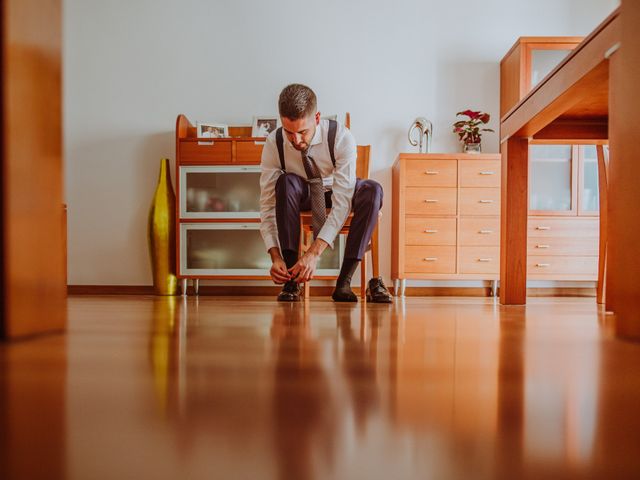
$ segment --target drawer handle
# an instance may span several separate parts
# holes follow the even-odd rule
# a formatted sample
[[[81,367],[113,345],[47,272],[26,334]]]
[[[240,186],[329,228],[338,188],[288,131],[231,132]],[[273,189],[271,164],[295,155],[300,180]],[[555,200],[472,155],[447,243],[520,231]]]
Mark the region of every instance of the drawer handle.
[[[424,259],[423,257],[423,261],[432,262],[433,262],[437,261],[437,257],[425,257]]]
[[[493,260],[490,258],[479,258],[478,261],[481,262],[489,262]]]
[[[546,244],[540,244],[536,245],[536,248],[542,249],[546,249],[550,248],[550,245]]]
[[[482,171],[478,173],[481,175],[493,175],[496,173],[493,171]]]
[[[481,230],[477,233],[482,234],[490,234],[494,232],[491,230]]]
[[[550,230],[550,227],[548,226],[538,226],[537,225],[536,230],[541,230],[545,231]]]
[[[425,229],[424,232],[425,233],[433,234],[438,232],[438,230],[434,229]]]
[[[550,264],[548,263],[538,263],[537,262],[536,267],[545,268],[550,266]]]
[[[424,203],[437,203],[440,202],[436,199],[426,199],[425,198]]]
[[[479,203],[484,204],[489,204],[494,203],[494,200],[491,200],[486,199],[482,200],[479,200]]]
[[[439,174],[439,171],[429,170],[425,171],[425,174],[428,175],[435,175]]]

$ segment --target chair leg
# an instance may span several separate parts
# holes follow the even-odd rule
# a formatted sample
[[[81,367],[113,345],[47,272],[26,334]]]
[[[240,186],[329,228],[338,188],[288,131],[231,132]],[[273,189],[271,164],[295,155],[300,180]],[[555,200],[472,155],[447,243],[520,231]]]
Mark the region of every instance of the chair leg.
[[[379,261],[378,250],[379,244],[378,240],[379,224],[375,228],[371,240],[371,250],[373,277],[379,277]]]
[[[305,252],[310,248],[311,244],[312,233],[310,232],[305,232],[304,235],[304,242],[305,246],[304,250]],[[305,283],[304,281],[304,295],[305,299],[309,298],[310,300],[310,281],[306,281]]]
[[[366,297],[367,272],[367,268],[366,251],[362,259],[360,267],[361,271],[361,281],[360,279],[361,287],[361,291],[360,293],[361,299],[365,299]]]

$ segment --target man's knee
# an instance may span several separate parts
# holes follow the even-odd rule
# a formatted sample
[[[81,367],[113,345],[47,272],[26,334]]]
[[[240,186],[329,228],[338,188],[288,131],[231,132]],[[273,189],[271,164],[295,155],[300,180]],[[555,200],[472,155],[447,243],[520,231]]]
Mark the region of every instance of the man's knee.
[[[277,194],[300,194],[303,192],[304,180],[300,176],[290,173],[284,173],[279,176],[276,182],[275,190]]]
[[[382,187],[379,183],[374,180],[368,179],[362,181],[359,187],[357,196],[359,201],[370,202],[374,202],[378,201],[381,206],[382,202],[383,196],[383,191]]]

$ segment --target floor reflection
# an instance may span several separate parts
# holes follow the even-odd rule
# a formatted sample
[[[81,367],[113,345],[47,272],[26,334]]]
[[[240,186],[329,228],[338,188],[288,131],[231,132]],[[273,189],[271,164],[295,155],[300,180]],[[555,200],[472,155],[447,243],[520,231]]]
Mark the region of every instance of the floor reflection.
[[[271,429],[274,436],[274,447],[280,479],[314,479],[314,471],[326,464],[330,471],[334,463],[334,440],[340,416],[327,374],[327,368],[323,364],[321,342],[312,335],[310,328],[309,305],[305,305],[301,308],[291,304],[280,304],[274,309],[271,333],[275,359],[273,389],[273,425]]]
[[[366,435],[367,418],[379,408],[379,399],[380,393],[377,378],[377,365],[378,341],[382,319],[382,309],[366,309],[342,305],[334,305],[338,330],[340,335],[341,350],[338,354],[341,361],[343,378],[345,379],[350,398],[350,404],[358,436]]]
[[[195,477],[309,479],[332,478],[561,478],[604,477],[612,471],[623,478],[640,467],[635,404],[640,393],[640,382],[633,366],[640,360],[640,345],[616,340],[596,307],[581,301],[532,302],[527,308],[505,308],[481,299],[401,299],[392,305],[343,305],[320,301],[292,304],[252,299],[216,299],[204,298],[131,300],[134,312],[117,323],[113,313],[123,308],[123,303],[100,304],[105,318],[82,328],[71,343],[77,346],[70,369],[70,411],[75,412],[87,396],[89,365],[96,376],[102,373],[99,393],[112,391],[109,401],[85,412],[82,423],[70,417],[71,459],[77,479],[90,470],[90,462],[81,462],[92,445],[101,447],[106,460],[99,465],[108,469],[107,459],[126,457],[125,446],[116,442],[124,434],[145,442],[157,460],[153,467],[140,463],[137,473],[156,478]],[[108,372],[120,367],[119,376]],[[147,348],[138,348],[142,337]]]

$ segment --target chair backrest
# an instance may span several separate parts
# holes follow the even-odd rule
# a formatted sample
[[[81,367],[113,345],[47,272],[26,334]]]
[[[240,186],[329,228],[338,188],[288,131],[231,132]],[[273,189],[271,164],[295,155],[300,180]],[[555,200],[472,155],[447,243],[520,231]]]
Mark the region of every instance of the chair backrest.
[[[357,178],[368,179],[370,174],[369,167],[370,145],[357,145],[357,153],[356,170],[356,174]],[[351,126],[350,117],[350,113],[346,111],[344,124],[349,130]]]
[[[368,179],[370,172],[369,168],[370,152],[370,145],[357,145],[356,175],[359,178],[364,179]]]

